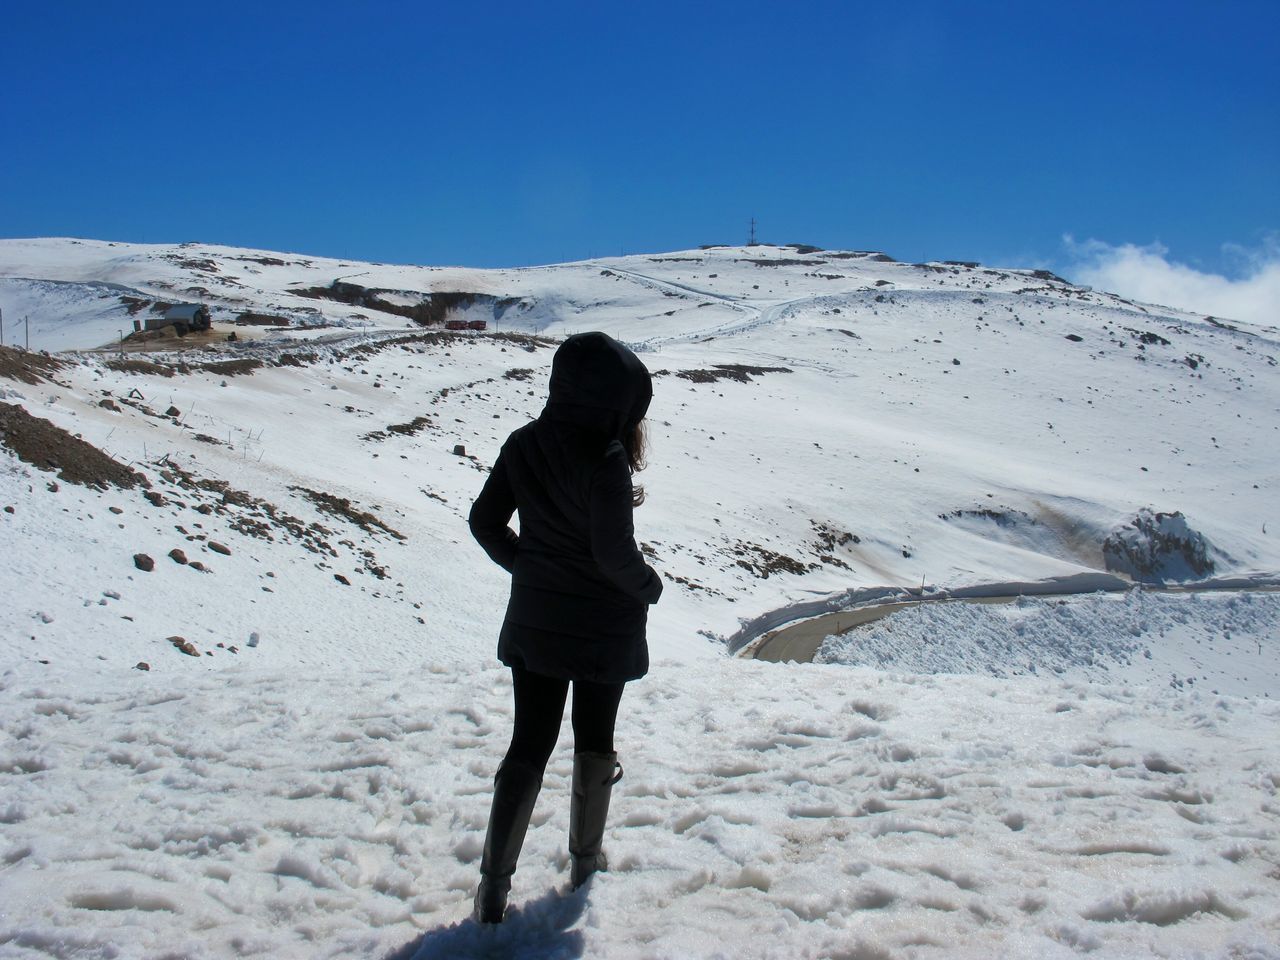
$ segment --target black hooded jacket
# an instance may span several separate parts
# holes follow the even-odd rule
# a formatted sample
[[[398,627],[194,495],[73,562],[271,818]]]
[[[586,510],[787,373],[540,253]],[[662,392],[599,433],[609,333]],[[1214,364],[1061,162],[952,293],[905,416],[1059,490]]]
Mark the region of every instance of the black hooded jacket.
[[[644,561],[633,539],[631,474],[621,438],[627,428],[643,419],[653,395],[648,371],[629,349],[601,332],[568,337],[554,355],[548,403],[538,419],[511,433],[469,515],[471,532],[492,559],[513,574],[511,592],[497,653],[501,662],[549,677],[617,683],[643,676],[648,667],[646,636],[647,607],[661,595],[662,580]],[[516,509],[521,523],[519,536],[507,524]]]

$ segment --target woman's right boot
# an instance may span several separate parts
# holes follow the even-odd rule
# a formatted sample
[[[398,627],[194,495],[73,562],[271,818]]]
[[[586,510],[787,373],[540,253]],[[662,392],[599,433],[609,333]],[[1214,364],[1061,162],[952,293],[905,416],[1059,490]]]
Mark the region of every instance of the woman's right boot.
[[[603,840],[612,789],[622,776],[622,767],[617,761],[617,753],[575,752],[571,800],[569,842],[572,887],[577,890],[594,872],[607,870],[607,859],[602,849]]]
[[[493,924],[502,922],[510,886],[537,796],[541,787],[543,770],[526,763],[503,760],[495,776],[495,787],[481,863],[481,878],[474,901],[473,917],[478,923]]]

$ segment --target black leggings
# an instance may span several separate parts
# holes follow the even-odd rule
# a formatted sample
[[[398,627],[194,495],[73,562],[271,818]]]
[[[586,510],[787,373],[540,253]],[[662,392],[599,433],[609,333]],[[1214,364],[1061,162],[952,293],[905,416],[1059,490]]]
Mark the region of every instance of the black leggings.
[[[570,681],[536,674],[512,667],[515,704],[514,731],[505,761],[520,762],[543,769],[555,747],[558,738]],[[572,719],[575,752],[613,752],[613,736],[619,704],[625,684],[574,681]]]

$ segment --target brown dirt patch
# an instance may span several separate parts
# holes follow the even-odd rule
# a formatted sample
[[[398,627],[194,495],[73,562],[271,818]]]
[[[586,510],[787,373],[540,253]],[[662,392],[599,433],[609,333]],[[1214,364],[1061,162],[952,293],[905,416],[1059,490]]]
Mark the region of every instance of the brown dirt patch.
[[[819,564],[807,564],[800,560],[768,549],[758,544],[740,541],[736,541],[729,549],[735,558],[735,563],[759,578],[766,579],[772,574],[784,573],[802,575],[810,570],[818,568]]]
[[[0,376],[33,385],[51,379],[51,375],[65,366],[64,362],[44,354],[25,351],[5,346],[0,346]]]
[[[227,517],[231,528],[242,534],[274,542],[273,531],[300,542],[306,549],[314,553],[337,557],[337,550],[326,540],[333,532],[317,523],[308,524],[271,503],[231,487],[227,481],[201,477],[166,459],[159,478],[172,487],[170,495],[174,502],[189,507],[188,499],[197,501],[194,508],[197,512]],[[165,501],[161,497],[156,506],[163,506]]]
[[[32,416],[21,406],[0,402],[0,440],[22,460],[42,470],[57,471],[58,478],[67,482],[100,489],[112,486],[129,489],[139,485],[149,488],[150,484],[145,476],[116,461],[99,449],[45,420]]]
[[[193,365],[197,369],[225,376],[229,376],[249,374],[263,366],[262,360],[246,358],[241,359],[215,362]]]
[[[173,377],[175,373],[175,368],[143,359],[110,359],[105,362],[105,366],[110,369],[119,372]]]
[[[713,383],[722,379],[729,379],[743,383],[749,383],[753,376],[761,376],[767,373],[788,373],[793,372],[787,367],[768,367],[737,364],[717,364],[711,369],[699,369],[679,371],[674,375],[695,383]],[[666,371],[659,371],[656,375],[660,375]]]
[[[336,281],[330,285],[291,289],[287,292],[306,298],[327,300],[404,317],[421,326],[441,325],[453,311],[466,308],[474,304],[491,305],[501,310],[519,303],[519,298],[502,298],[480,293],[456,291],[421,292],[415,291],[398,291],[369,288],[356,284]],[[381,294],[394,294],[398,296],[417,296],[421,302],[410,305],[388,301]]]
[[[397,540],[407,540],[405,536],[387,525],[373,513],[360,510],[353,505],[350,500],[320,491],[316,491],[303,487],[295,486],[290,488],[303,494],[322,512],[345,519],[371,534],[375,534],[380,531],[385,533]]]
[[[413,436],[432,424],[430,416],[422,415],[407,423],[389,425],[383,430],[377,430],[364,435],[362,439],[377,441],[386,440],[390,435]]]
[[[817,259],[809,260],[779,258],[777,259],[744,259],[736,262],[747,262],[759,267],[800,266],[810,266],[824,264],[826,261]]]

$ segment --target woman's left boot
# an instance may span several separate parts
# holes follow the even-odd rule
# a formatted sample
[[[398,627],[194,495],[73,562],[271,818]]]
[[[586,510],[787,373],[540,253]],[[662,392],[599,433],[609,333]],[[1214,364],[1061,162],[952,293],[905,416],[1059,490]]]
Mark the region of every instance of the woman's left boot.
[[[613,786],[621,779],[623,772],[616,753],[579,752],[574,754],[569,842],[572,887],[577,890],[594,872],[607,870],[607,860],[602,850],[603,836]]]
[[[543,770],[525,763],[504,761],[495,776],[495,787],[481,863],[481,878],[474,901],[473,917],[478,923],[488,924],[501,923],[504,914],[511,882],[542,781]]]

